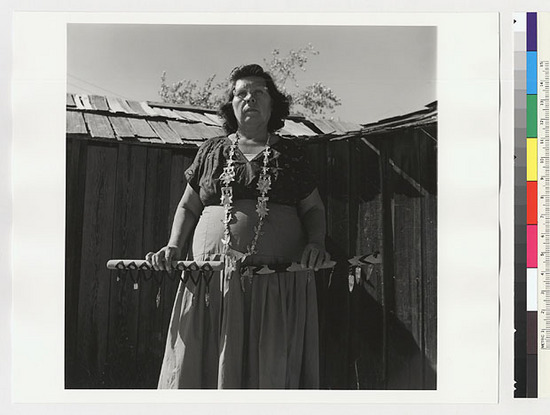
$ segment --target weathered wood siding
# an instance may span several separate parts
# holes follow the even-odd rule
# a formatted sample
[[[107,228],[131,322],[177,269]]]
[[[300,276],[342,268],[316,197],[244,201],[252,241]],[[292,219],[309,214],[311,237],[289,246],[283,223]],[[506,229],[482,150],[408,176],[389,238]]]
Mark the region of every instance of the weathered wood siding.
[[[177,280],[146,274],[136,289],[133,281],[137,276],[135,271],[122,272],[117,281],[118,272],[106,270],[105,263],[110,258],[142,258],[146,252],[157,249],[166,243],[174,210],[185,186],[183,171],[192,162],[194,151],[131,144],[95,142],[90,140],[69,139],[67,147],[68,184],[67,188],[66,299],[66,388],[152,388],[156,386]]]
[[[330,279],[326,272],[319,276],[319,308],[320,314],[322,387],[334,389],[436,389],[437,298],[437,130],[434,124],[417,128],[408,128],[388,133],[373,134],[360,138],[309,145],[310,159],[323,182],[320,187],[326,204],[330,252],[337,260],[361,254],[379,251],[383,256],[383,264],[362,268],[361,283],[350,292],[347,266],[338,266]]]
[[[319,188],[327,208],[328,250],[339,263],[333,272],[324,271],[317,274],[318,288],[322,387],[334,389],[435,389],[436,339],[436,149],[436,126],[360,138],[307,145],[309,158],[319,177]],[[66,388],[154,388],[158,377],[172,305],[178,281],[148,273],[135,290],[136,272],[119,273],[105,269],[106,260],[117,257],[142,258],[146,252],[160,248],[168,238],[174,211],[185,186],[184,171],[192,161],[196,149],[171,146],[101,141],[71,137],[67,141],[66,324]],[[376,251],[383,253],[384,264],[363,268],[361,282],[350,291],[348,269],[343,260],[351,256]]]

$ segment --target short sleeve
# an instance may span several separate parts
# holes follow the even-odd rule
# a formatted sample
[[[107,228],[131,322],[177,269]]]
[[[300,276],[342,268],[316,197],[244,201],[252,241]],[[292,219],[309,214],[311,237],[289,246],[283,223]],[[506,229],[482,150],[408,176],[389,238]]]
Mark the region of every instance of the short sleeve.
[[[213,140],[208,140],[201,145],[192,163],[184,173],[186,179],[188,184],[192,187],[195,192],[200,193],[200,185],[201,177],[208,173],[206,170],[206,158],[208,154],[212,148]]]
[[[296,179],[295,184],[297,191],[297,198],[299,202],[309,196],[318,185],[316,176],[313,171],[309,161],[303,149],[298,147],[295,164],[297,170],[294,175]]]

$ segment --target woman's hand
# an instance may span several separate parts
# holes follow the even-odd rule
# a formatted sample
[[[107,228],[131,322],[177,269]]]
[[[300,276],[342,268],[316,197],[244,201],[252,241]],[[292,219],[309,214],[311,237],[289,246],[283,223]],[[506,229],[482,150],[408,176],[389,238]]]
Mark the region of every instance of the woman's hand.
[[[171,262],[180,259],[181,252],[181,248],[169,245],[162,248],[156,253],[151,252],[147,253],[145,259],[152,265],[155,270],[168,271],[172,271]]]
[[[302,267],[317,270],[322,267],[322,265],[329,261],[330,261],[330,254],[325,250],[324,246],[318,243],[308,243],[305,247],[302,255],[301,262]]]

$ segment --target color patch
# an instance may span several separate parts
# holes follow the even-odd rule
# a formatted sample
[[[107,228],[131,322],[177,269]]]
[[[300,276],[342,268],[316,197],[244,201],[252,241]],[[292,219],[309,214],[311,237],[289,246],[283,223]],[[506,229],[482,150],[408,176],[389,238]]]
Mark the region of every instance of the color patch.
[[[527,160],[526,175],[526,181],[537,181],[537,138],[531,138],[526,140],[527,144],[526,145],[526,156]]]
[[[527,14],[527,38],[526,43],[527,51],[537,51],[537,16],[536,12],[531,12]]]
[[[537,224],[537,181],[531,181],[527,183],[527,224],[532,225]]]
[[[526,90],[528,94],[537,95],[537,51],[529,51],[526,55],[526,69],[527,67],[526,76]]]
[[[534,268],[530,268],[532,269],[527,269],[526,278],[527,276],[527,289],[526,293],[527,301],[527,311],[537,311],[537,288],[538,270]]]
[[[537,136],[538,123],[537,116],[537,95],[527,95],[526,100],[526,108],[527,108],[526,112],[527,116],[526,122],[527,132],[527,138],[536,138]]]
[[[537,355],[538,344],[537,321],[537,310],[533,311],[527,311],[527,353],[530,355]]]
[[[527,225],[527,268],[537,268],[537,257],[538,259],[537,250],[537,225]]]

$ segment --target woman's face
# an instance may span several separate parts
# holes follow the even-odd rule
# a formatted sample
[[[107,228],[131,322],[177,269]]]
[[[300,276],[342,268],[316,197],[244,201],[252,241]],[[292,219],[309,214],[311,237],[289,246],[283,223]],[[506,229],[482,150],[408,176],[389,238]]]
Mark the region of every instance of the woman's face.
[[[235,82],[234,95],[232,102],[234,113],[238,123],[239,127],[243,126],[256,128],[260,127],[266,129],[271,115],[272,105],[272,101],[270,96],[264,78],[252,76],[240,79]]]

